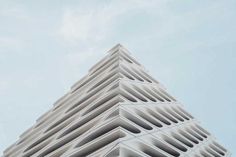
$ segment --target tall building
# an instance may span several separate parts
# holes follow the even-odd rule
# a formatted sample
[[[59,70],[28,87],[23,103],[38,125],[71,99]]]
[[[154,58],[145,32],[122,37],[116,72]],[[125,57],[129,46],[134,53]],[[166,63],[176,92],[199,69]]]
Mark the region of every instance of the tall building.
[[[35,125],[30,128],[22,134],[17,142],[4,151],[4,157],[57,157],[61,156],[66,157],[83,157],[87,156],[94,157],[215,157],[230,156],[230,154],[226,149],[216,142],[215,138],[207,131],[200,126],[198,121],[193,116],[183,109],[183,106],[174,97],[167,93],[165,88],[156,80],[146,72],[145,68],[140,63],[134,59],[124,47],[118,44],[109,51],[108,55],[96,64],[90,69],[88,74],[72,86],[70,91],[56,102],[51,110],[47,112],[38,119]]]

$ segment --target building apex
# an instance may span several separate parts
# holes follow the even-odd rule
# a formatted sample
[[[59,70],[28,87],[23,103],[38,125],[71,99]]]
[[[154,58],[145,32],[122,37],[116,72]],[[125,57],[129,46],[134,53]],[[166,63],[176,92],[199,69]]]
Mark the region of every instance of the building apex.
[[[119,49],[123,47],[123,46],[119,43],[115,45],[112,49]]]
[[[117,44],[108,51],[108,53],[111,53],[109,54],[113,53],[118,50],[122,50],[127,53],[130,54],[128,50],[122,45],[119,43]]]

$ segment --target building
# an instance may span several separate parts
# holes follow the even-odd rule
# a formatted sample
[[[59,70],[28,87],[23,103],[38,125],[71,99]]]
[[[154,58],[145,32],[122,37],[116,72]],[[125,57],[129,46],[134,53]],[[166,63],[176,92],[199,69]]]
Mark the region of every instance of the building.
[[[215,157],[230,156],[230,154],[226,149],[216,142],[215,138],[207,131],[200,126],[198,121],[193,116],[183,109],[183,107],[176,99],[166,92],[166,90],[161,84],[148,74],[142,65],[132,57],[124,47],[118,44],[109,51],[108,55],[96,64],[90,69],[88,74],[72,86],[70,91],[56,102],[51,110],[44,114],[37,120],[36,124],[22,134],[17,142],[4,151],[4,157],[56,157],[60,156],[67,157],[83,157],[87,156],[96,157],[177,157],[183,156],[188,157]]]

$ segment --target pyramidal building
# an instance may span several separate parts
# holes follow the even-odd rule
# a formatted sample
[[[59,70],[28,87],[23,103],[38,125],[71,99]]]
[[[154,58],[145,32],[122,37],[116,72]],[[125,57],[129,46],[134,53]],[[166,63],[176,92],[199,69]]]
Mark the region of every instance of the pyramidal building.
[[[37,120],[36,124],[24,132],[20,137],[18,141],[4,151],[4,157],[87,157],[85,156],[94,157],[217,157],[230,156],[230,154],[223,146],[222,147],[210,133],[201,127],[199,123],[191,114],[184,110],[182,105],[172,96],[168,94],[166,90],[159,82],[149,75],[143,66],[131,56],[127,49],[119,44],[110,50],[106,57],[101,60],[90,69],[88,74],[72,86],[70,91],[56,102],[51,110],[48,111]]]

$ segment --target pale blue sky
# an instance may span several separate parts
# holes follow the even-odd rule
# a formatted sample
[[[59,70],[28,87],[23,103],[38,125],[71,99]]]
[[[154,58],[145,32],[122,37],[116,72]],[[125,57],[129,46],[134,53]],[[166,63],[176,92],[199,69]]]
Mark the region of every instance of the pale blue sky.
[[[51,108],[53,103],[69,90],[70,86],[87,73],[88,69],[106,54],[106,51],[118,43],[122,44],[148,69],[150,73],[166,87],[171,94],[184,104],[185,108],[197,118],[205,128],[217,137],[218,141],[232,152],[236,154],[236,95],[236,0],[184,0],[180,1],[174,0],[128,0],[120,1],[116,0],[90,1],[66,0],[46,0],[36,1],[0,0],[0,123],[0,154],[6,147],[15,142],[20,134],[32,125],[38,117]]]

